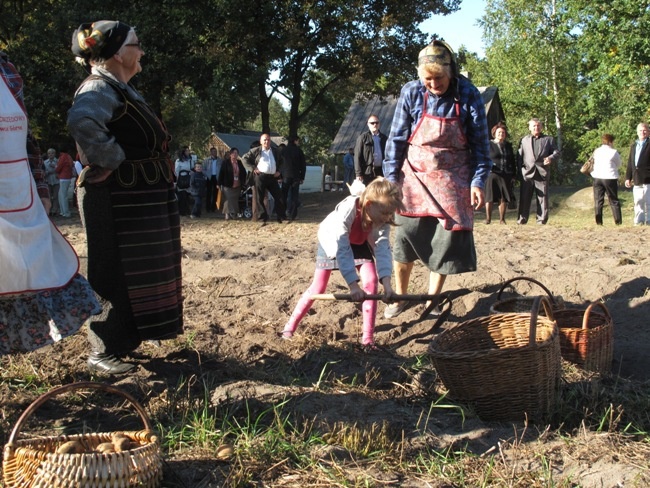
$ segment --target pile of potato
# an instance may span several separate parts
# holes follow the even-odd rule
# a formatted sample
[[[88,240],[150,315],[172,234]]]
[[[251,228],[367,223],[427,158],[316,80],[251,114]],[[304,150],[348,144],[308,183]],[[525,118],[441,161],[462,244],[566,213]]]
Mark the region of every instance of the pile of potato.
[[[98,445],[93,449],[89,450],[85,449],[81,441],[76,440],[68,441],[62,444],[57,448],[56,453],[71,454],[98,453],[105,453],[122,452],[139,447],[139,443],[130,439],[130,438],[123,433],[119,432],[114,432],[111,437],[111,442],[105,442]]]

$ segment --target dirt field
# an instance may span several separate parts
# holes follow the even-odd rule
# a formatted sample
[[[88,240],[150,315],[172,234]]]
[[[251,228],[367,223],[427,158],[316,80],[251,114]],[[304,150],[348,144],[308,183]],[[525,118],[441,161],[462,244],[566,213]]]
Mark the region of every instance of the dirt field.
[[[543,452],[556,461],[551,469],[555,480],[573,480],[566,486],[646,486],[650,482],[648,441],[614,444],[604,435],[585,432],[567,441],[557,436],[542,436],[536,427],[482,422],[471,414],[464,419],[448,410],[432,411],[425,429],[420,424],[423,413],[415,400],[433,394],[435,377],[430,373],[420,376],[403,371],[402,364],[426,353],[433,334],[433,319],[418,320],[422,304],[415,304],[395,320],[383,319],[384,303],[379,304],[376,339],[388,352],[367,354],[360,351],[361,317],[356,303],[317,301],[291,341],[280,341],[277,336],[313,275],[317,225],[345,193],[304,193],[298,221],[288,224],[269,223],[265,228],[251,221],[224,221],[220,215],[191,220],[183,217],[182,228],[186,331],[184,338],[155,348],[145,344],[135,359],[141,365],[134,376],[107,380],[136,392],[149,411],[156,411],[181,380],[208,374],[215,385],[211,401],[216,405],[225,405],[242,398],[254,398],[266,406],[287,397],[293,398],[301,415],[326,424],[390,422],[391,427],[405,432],[412,447],[425,444],[439,450],[462,444],[477,455],[501,450],[511,470],[535,469],[536,453]],[[479,271],[448,278],[445,288],[452,296],[452,309],[441,329],[465,320],[486,315],[502,282],[516,276],[534,277],[571,306],[584,306],[587,301],[604,300],[615,322],[614,370],[621,378],[602,381],[603,389],[613,382],[647,383],[650,379],[650,276],[650,228],[631,226],[629,213],[623,226],[615,227],[607,213],[604,226],[572,231],[554,225],[552,210],[548,226],[516,226],[514,211],[509,211],[507,225],[485,224],[481,214],[475,229]],[[85,369],[86,344],[82,334],[27,356],[38,374],[54,385],[90,378]],[[216,461],[209,455],[193,460],[172,457],[166,461],[166,479],[181,480],[177,486],[220,486]],[[272,375],[283,364],[302,378],[304,384],[317,384],[322,377],[358,378],[366,387],[379,394],[311,390],[289,384]],[[2,443],[17,417],[36,396],[28,389],[18,388],[5,379],[0,390],[3,400]],[[84,265],[85,237],[76,219],[57,222],[77,251]],[[425,293],[428,275],[419,263],[414,270],[410,293]],[[413,479],[392,483],[386,478],[376,486],[444,486]],[[347,293],[347,288],[339,275],[334,273],[328,292]],[[536,286],[517,285],[520,294],[541,294]],[[9,371],[20,359],[2,358],[2,367]],[[295,486],[278,478],[263,486]],[[371,473],[378,480],[383,474]]]

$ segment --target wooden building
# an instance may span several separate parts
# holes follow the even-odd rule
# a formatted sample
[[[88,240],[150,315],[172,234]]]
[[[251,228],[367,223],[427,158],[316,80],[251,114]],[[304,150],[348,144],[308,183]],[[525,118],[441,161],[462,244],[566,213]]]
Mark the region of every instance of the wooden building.
[[[382,132],[389,135],[398,97],[391,96],[385,98],[375,97],[365,100],[357,100],[353,101],[343,122],[329,150],[330,154],[342,155],[346,153],[350,147],[354,147],[357,137],[367,130],[367,121],[370,115],[374,114],[379,118]],[[493,86],[478,87],[484,103],[488,121],[489,130],[500,121],[505,121],[505,117],[499,97],[498,88]]]
[[[205,150],[205,154],[209,154],[210,147],[216,147],[219,157],[223,157],[227,152],[236,147],[241,155],[245,153],[251,148],[253,144],[258,143],[262,132],[256,131],[242,130],[235,133],[221,133],[213,132],[209,137],[206,143]],[[285,138],[275,133],[271,133],[271,138],[272,146],[278,146],[286,142]]]

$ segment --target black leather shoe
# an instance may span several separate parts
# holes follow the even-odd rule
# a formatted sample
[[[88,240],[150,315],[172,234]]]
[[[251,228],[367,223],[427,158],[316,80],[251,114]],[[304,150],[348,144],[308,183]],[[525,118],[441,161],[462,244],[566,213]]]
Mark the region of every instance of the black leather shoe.
[[[122,361],[117,357],[115,355],[102,353],[91,353],[87,361],[88,368],[92,371],[109,374],[122,374],[127,373],[135,369],[136,365],[131,363],[127,363]]]

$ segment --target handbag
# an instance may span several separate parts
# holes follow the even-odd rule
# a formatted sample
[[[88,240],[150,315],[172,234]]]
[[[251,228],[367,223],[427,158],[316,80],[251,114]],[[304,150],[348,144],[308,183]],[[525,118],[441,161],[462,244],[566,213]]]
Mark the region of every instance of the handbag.
[[[218,188],[217,190],[216,207],[218,210],[222,210],[223,204],[223,192],[222,188]]]
[[[584,174],[589,174],[593,171],[594,165],[594,159],[593,154],[588,160],[588,161],[584,163],[580,169],[580,172]]]

